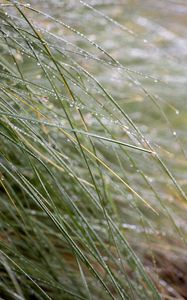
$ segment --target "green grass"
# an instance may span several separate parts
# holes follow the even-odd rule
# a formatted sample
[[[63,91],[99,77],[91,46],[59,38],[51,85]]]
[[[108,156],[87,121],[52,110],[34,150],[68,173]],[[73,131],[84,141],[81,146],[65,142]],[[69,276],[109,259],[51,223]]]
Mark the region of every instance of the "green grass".
[[[20,1],[1,1],[0,14],[0,146],[1,219],[0,246],[0,299],[64,299],[122,299],[126,300],[169,299],[186,299],[187,274],[186,269],[186,203],[187,199],[186,162],[186,81],[185,22],[180,16],[186,15],[185,4],[169,1],[168,18],[164,18],[163,2],[120,1],[115,3],[95,1],[85,3],[81,1],[37,1],[32,0],[29,4]],[[175,7],[179,8],[174,16]]]

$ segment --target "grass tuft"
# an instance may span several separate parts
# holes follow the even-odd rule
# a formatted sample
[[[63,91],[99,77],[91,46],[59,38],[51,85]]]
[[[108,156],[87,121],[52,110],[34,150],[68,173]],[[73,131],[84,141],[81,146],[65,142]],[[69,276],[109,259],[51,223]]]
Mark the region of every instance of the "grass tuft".
[[[186,71],[185,64],[186,54],[186,34],[184,17],[187,13],[185,3],[153,1],[106,1],[32,1],[28,3],[21,1],[1,1],[0,6],[0,187],[1,198],[0,225],[0,296],[3,300],[19,299],[54,300],[87,299],[140,300],[187,299],[186,244],[187,229],[186,216],[187,201],[186,160]],[[166,5],[168,17],[165,16]]]

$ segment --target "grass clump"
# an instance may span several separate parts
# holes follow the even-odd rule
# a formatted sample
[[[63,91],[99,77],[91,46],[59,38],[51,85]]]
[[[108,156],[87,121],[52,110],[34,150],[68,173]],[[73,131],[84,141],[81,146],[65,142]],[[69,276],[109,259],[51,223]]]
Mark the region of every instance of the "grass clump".
[[[171,21],[162,19],[162,4],[146,1],[145,6],[137,1],[132,5],[131,1],[113,4],[109,1],[88,3],[73,1],[37,2],[33,0],[29,3],[14,1],[2,1],[0,11],[1,18],[0,69],[0,152],[1,214],[0,253],[1,269],[0,294],[2,299],[155,299],[187,299],[186,259],[186,186],[185,171],[186,167],[185,106],[185,72],[180,63],[186,55],[182,45],[186,43],[182,20],[177,27],[177,21],[180,13],[176,14],[176,27],[167,28]],[[174,5],[185,10],[185,5],[171,3],[169,12],[172,17]],[[121,11],[127,7],[125,17]]]

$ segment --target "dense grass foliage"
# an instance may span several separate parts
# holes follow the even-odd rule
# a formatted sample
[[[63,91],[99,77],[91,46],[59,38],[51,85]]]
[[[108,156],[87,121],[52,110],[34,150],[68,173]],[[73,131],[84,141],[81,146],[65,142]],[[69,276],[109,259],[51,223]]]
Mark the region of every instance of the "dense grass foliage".
[[[181,1],[129,1],[51,1],[1,1],[0,12],[0,191],[1,198],[0,241],[0,298],[5,300],[44,299],[62,300],[69,299],[111,299],[136,300],[187,299],[186,214],[187,170],[186,105],[186,70],[187,46],[185,29],[187,13],[186,4]]]

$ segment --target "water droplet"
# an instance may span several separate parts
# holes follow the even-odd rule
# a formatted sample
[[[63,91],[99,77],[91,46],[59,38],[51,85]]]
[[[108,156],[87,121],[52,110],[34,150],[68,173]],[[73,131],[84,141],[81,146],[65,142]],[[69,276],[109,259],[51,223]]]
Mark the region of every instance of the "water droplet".
[[[176,136],[176,131],[173,131],[173,135]]]
[[[135,85],[140,86],[140,82],[137,80],[135,80],[134,83]]]
[[[153,182],[153,178],[149,177],[148,179],[151,184]]]
[[[103,260],[106,261],[108,260],[108,257],[107,256],[103,256]]]
[[[175,112],[178,116],[180,112],[179,111],[179,110],[176,110]]]
[[[143,42],[146,43],[148,42],[147,39],[144,39]]]

